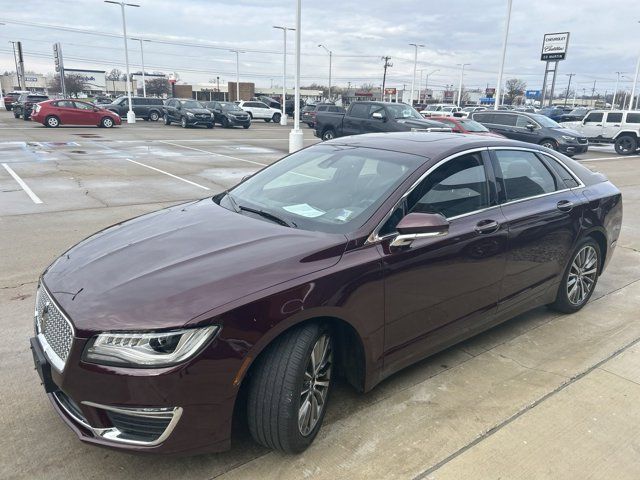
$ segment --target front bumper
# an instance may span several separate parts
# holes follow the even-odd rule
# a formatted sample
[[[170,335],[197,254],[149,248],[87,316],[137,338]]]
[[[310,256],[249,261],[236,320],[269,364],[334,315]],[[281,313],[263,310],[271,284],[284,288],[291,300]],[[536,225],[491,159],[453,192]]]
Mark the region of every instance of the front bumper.
[[[223,451],[229,448],[232,418],[237,388],[233,387],[227,364],[211,358],[216,339],[205,350],[185,364],[174,367],[147,369],[138,369],[102,366],[83,362],[81,356],[88,339],[74,337],[70,352],[61,372],[48,362],[39,339],[35,336],[31,341],[36,366],[53,407],[64,421],[83,442],[116,449],[146,453],[199,453]],[[38,365],[38,357],[45,359],[45,365]]]
[[[586,153],[588,150],[588,144],[572,143],[559,143],[559,151],[564,154],[571,155]]]
[[[191,126],[198,125],[212,125],[214,122],[213,117],[204,118],[192,117],[187,116],[185,117],[187,120],[187,124]]]
[[[227,116],[229,117],[226,117],[230,125],[235,126],[243,126],[250,125],[251,123],[251,118],[249,117],[243,120],[244,119],[239,119],[231,116]]]

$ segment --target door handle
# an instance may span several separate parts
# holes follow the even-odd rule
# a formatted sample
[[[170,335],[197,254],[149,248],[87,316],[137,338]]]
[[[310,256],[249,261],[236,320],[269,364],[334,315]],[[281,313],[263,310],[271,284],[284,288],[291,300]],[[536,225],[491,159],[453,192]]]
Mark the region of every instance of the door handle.
[[[480,234],[488,234],[493,233],[499,229],[500,225],[497,221],[491,220],[485,220],[478,222],[474,230]]]
[[[557,209],[563,212],[570,212],[573,208],[574,204],[571,201],[567,200],[562,200],[557,203]]]

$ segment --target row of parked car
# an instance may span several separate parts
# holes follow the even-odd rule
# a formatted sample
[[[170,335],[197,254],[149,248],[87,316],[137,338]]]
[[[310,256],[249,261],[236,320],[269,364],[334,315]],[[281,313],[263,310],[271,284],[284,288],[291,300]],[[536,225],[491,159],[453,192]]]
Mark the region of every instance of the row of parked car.
[[[626,111],[592,110],[580,120],[560,123],[542,114],[523,110],[488,110],[484,108],[468,107],[476,110],[467,110],[466,115],[451,115],[449,110],[432,110],[428,117],[407,104],[382,102],[353,102],[345,112],[327,111],[316,111],[313,121],[316,136],[324,140],[329,140],[340,136],[400,131],[447,131],[479,135],[497,135],[529,143],[534,143],[563,153],[570,156],[587,152],[590,144],[613,144],[617,153],[625,155],[637,152],[640,145],[640,111]]]
[[[226,128],[240,126],[246,129],[250,127],[251,121],[255,119],[278,123],[281,119],[282,111],[257,100],[234,102],[217,101],[203,102],[191,99],[170,98],[166,100],[148,97],[132,97],[132,109],[136,116],[147,121],[157,121],[163,118],[165,125],[177,124],[186,127],[202,125],[212,129],[216,123]],[[31,119],[49,127],[57,127],[61,125],[94,125],[104,127],[110,127],[121,124],[121,118],[125,117],[129,109],[129,97],[120,97],[109,103],[93,103],[76,99],[49,99],[48,95],[32,93],[11,92],[4,97],[6,109],[13,112],[15,118]]]

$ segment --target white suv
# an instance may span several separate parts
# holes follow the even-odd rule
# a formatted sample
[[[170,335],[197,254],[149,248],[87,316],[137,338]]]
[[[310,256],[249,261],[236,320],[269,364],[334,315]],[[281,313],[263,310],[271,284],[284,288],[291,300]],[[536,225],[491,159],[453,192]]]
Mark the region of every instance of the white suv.
[[[579,132],[588,138],[590,144],[599,143],[613,143],[617,153],[621,155],[629,155],[635,153],[640,147],[640,111],[606,110],[591,110],[581,121],[571,122],[562,122],[561,125]]]
[[[435,104],[427,106],[427,108],[419,112],[426,118],[433,116],[438,116],[449,117],[462,110],[461,108],[451,104]]]
[[[266,122],[274,121],[275,123],[279,123],[281,118],[282,113],[280,109],[272,108],[260,101],[240,101],[238,104],[241,109],[247,112],[252,119],[262,119]]]

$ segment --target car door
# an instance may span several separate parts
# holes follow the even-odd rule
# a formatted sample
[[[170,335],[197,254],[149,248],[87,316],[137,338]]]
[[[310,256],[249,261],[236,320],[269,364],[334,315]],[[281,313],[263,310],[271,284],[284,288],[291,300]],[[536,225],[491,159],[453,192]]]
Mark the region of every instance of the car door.
[[[379,245],[385,278],[385,370],[390,373],[454,342],[456,338],[474,329],[480,330],[491,321],[497,307],[506,258],[507,232],[490,175],[489,158],[484,149],[460,154],[433,166],[415,188],[409,191],[378,232],[378,236],[384,239]],[[395,236],[394,227],[407,212],[441,213],[450,223],[447,235],[418,239],[407,247],[394,248],[389,244]]]
[[[622,123],[623,112],[607,112],[603,122],[603,136],[606,138],[614,138],[619,131]]]
[[[179,110],[178,112],[178,107],[180,104],[179,100],[173,99],[167,103],[167,113],[169,117],[169,119],[173,122],[178,122],[180,119]]]
[[[77,125],[98,125],[100,120],[100,114],[96,110],[94,106],[83,102],[75,101],[74,103],[76,108],[78,121]]]
[[[516,114],[516,123],[512,130],[512,134],[510,138],[530,143],[536,143],[540,140],[539,133],[540,126],[528,116],[520,114]]]
[[[61,124],[73,125],[77,125],[81,114],[75,106],[74,102],[70,100],[59,100],[53,104],[55,107],[55,114],[59,117]]]
[[[344,116],[342,130],[344,135],[355,135],[363,133],[363,124],[368,118],[371,104],[367,103],[356,103],[351,105],[350,109],[347,115]]]
[[[265,104],[262,102],[253,102],[253,112],[255,118],[263,119],[267,118],[271,118],[269,116],[269,107]]]
[[[586,137],[590,138],[594,138],[602,136],[603,132],[603,124],[604,112],[591,112],[586,115],[582,122],[581,128],[579,129]]]
[[[393,124],[391,127],[389,124],[392,120],[389,115],[384,106],[380,104],[371,104],[369,108],[367,119],[362,122],[361,121],[362,129],[361,133],[374,133],[387,132],[393,129]]]
[[[499,200],[509,234],[506,268],[501,293],[500,311],[516,308],[521,304],[545,293],[546,289],[559,281],[579,232],[583,206],[586,202],[585,198],[575,194],[549,163],[547,155],[530,151],[496,147],[491,152]]]

